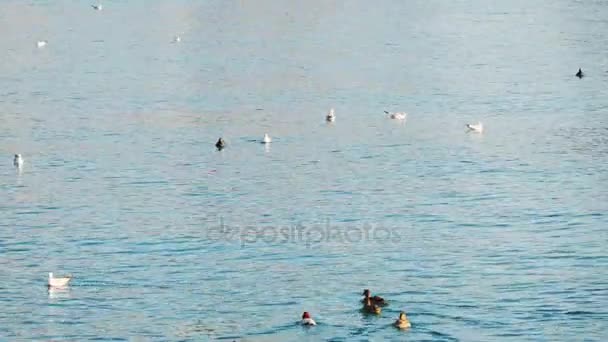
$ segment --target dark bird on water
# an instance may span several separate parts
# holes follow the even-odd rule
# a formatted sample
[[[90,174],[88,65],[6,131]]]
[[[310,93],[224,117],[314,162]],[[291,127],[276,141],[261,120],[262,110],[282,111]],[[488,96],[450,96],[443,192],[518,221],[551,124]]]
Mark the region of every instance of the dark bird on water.
[[[365,289],[362,294],[364,297],[361,302],[365,304],[368,300],[370,300],[372,304],[379,306],[384,306],[388,304],[385,300],[385,299],[379,296],[371,296],[371,293],[369,289]]]
[[[580,67],[579,69],[575,76],[579,78],[585,77],[584,76],[584,75]]]
[[[215,145],[218,150],[219,150],[223,149],[226,145],[225,141],[220,137],[216,143]]]

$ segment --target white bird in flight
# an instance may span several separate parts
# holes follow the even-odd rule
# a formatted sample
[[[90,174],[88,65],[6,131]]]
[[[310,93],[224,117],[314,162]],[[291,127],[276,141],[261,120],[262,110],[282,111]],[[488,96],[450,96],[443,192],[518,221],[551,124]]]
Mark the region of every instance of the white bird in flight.
[[[36,44],[37,47],[40,48],[41,48],[47,45],[48,42],[45,40],[41,40],[43,41],[38,41]]]

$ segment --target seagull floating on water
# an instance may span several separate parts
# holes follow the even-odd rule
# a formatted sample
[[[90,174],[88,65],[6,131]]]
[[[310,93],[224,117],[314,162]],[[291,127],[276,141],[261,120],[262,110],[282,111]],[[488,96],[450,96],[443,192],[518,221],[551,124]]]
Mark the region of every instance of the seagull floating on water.
[[[383,111],[387,114],[388,114],[390,119],[401,120],[405,120],[407,116],[407,113],[403,112],[396,112],[392,113],[387,111]]]
[[[216,141],[215,147],[219,150],[223,149],[226,145],[225,141],[220,137],[217,142]]]
[[[329,122],[334,122],[335,120],[335,112],[333,108],[331,108],[329,112],[326,116],[326,121]]]
[[[21,154],[15,154],[14,157],[13,163],[15,167],[20,168],[23,166],[23,162],[24,162],[22,157]]]
[[[265,134],[263,138],[262,143],[268,144],[266,143],[271,143],[272,141],[271,137],[266,133]]]
[[[302,316],[302,319],[301,324],[307,326],[315,326],[316,324],[317,323],[313,320],[308,312],[304,312]]]
[[[177,43],[181,42],[181,37],[179,36],[175,36],[173,39],[173,43]]]
[[[579,78],[580,78],[584,77],[584,73],[582,71],[580,67],[579,69],[575,76]]]
[[[476,123],[478,124],[466,124],[466,126],[469,130],[481,133],[483,132],[483,124],[480,122]]]
[[[98,11],[101,11],[103,8],[102,4],[95,4],[90,6],[92,7],[92,8]]]
[[[52,272],[49,273],[48,283],[48,287],[51,288],[55,287],[56,288],[66,287],[71,280],[73,276],[58,277],[54,277]]]
[[[48,42],[45,40],[41,41],[38,41],[36,44],[37,47],[40,48],[41,48],[47,45]]]

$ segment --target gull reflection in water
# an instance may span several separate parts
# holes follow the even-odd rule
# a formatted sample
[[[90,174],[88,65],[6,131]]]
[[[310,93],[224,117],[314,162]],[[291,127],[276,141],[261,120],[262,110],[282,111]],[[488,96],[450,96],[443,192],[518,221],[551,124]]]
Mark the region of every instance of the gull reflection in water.
[[[68,287],[51,287],[49,288],[48,289],[48,294],[50,299],[67,299],[71,297],[70,292],[70,288]]]

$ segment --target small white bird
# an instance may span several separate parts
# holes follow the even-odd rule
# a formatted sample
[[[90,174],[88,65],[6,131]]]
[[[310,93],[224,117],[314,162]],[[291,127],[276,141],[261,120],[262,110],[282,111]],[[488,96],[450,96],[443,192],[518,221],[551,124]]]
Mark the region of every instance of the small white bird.
[[[22,157],[21,154],[15,154],[14,157],[13,163],[15,167],[20,168],[23,166],[23,162],[24,162]]]
[[[407,113],[403,112],[398,112],[392,113],[387,111],[383,111],[387,114],[388,114],[390,119],[401,120],[405,120],[407,116]]]
[[[265,134],[263,138],[262,143],[268,144],[266,143],[271,143],[272,141],[271,137],[266,133]]]
[[[313,320],[308,312],[304,312],[302,316],[302,319],[301,324],[307,326],[316,326],[316,322]]]
[[[93,4],[95,5],[91,5],[93,9],[98,10],[96,11],[101,11],[103,8],[102,4]]]
[[[329,122],[334,122],[335,120],[335,112],[333,108],[331,108],[329,112],[326,116],[326,121]]]
[[[52,272],[49,273],[48,283],[48,287],[50,288],[54,287],[59,288],[67,286],[70,281],[73,277],[71,275],[63,277],[54,277]]]
[[[48,42],[45,40],[41,41],[38,41],[36,45],[39,48],[41,48],[47,45]]]
[[[181,42],[181,37],[179,36],[175,36],[173,40],[173,43],[177,43]]]
[[[466,126],[469,130],[481,133],[483,132],[483,124],[480,122],[476,123],[478,124],[466,124]]]

